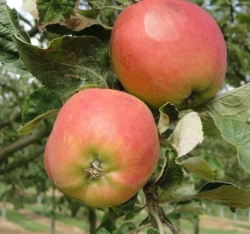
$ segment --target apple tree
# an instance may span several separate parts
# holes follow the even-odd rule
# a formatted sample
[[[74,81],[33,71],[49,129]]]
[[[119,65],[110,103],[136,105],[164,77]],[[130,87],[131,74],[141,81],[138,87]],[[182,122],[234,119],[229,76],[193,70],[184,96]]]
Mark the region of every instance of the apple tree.
[[[188,210],[195,218],[203,208],[202,202],[206,200],[226,203],[232,212],[250,207],[250,189],[249,184],[250,162],[250,128],[249,124],[250,110],[249,86],[250,72],[250,3],[243,0],[230,2],[217,0],[205,1],[192,1],[208,11],[215,18],[225,39],[228,57],[225,81],[217,95],[208,101],[197,106],[180,107],[168,101],[158,109],[151,109],[161,148],[158,163],[153,174],[141,190],[125,203],[103,209],[103,217],[98,228],[92,225],[92,233],[123,233],[144,230],[148,233],[164,233],[167,229],[176,234],[178,228],[173,220],[186,216]],[[36,183],[38,191],[45,192],[50,185],[45,170],[42,157],[48,137],[53,127],[58,113],[68,100],[78,92],[92,88],[110,89],[122,92],[126,92],[117,75],[112,69],[110,59],[110,40],[113,27],[121,12],[139,2],[126,0],[110,1],[93,0],[83,1],[64,1],[54,0],[49,2],[42,0],[37,1],[25,0],[23,9],[30,13],[36,23],[32,24],[14,9],[10,9],[5,2],[0,1],[0,30],[1,94],[0,98],[1,108],[0,134],[5,138],[0,140],[1,181],[7,185],[11,184],[5,192],[10,194],[15,189],[28,187]],[[137,227],[133,222],[133,218],[144,210],[148,214]],[[17,178],[18,183],[13,183],[17,169],[24,177]],[[73,204],[76,200],[66,197],[66,201]],[[27,24],[31,24],[32,30],[27,30]],[[132,108],[126,112],[133,112]],[[96,209],[89,207],[91,211]]]

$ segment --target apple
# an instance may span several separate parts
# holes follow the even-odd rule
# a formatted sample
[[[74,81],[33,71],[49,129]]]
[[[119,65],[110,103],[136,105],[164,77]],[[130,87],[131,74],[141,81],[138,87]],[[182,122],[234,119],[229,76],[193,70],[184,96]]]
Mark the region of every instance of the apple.
[[[137,193],[147,182],[150,178],[157,164],[160,152],[159,140],[157,130],[153,116],[147,105],[137,98],[129,94],[117,90],[93,88],[81,91],[69,98],[63,106],[56,119],[53,128],[46,145],[45,154],[45,168],[48,175],[58,189],[70,197],[77,199],[93,207],[109,207],[118,205],[127,201]]]
[[[110,51],[111,65],[119,80],[124,87],[126,91],[142,100],[152,108],[157,109],[167,102],[174,104],[179,108],[190,107],[194,107],[211,99],[219,90],[223,84],[225,76],[227,63],[227,56],[226,45],[220,29],[213,17],[203,9],[197,5],[188,1],[182,0],[144,0],[127,8],[119,15],[113,27],[110,43]]]

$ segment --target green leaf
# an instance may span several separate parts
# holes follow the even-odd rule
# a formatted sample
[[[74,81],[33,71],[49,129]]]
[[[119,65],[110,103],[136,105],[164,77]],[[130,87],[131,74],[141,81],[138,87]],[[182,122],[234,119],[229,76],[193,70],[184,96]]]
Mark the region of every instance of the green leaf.
[[[23,123],[26,123],[47,112],[48,111],[61,108],[63,104],[59,96],[55,93],[51,91],[50,91],[44,87],[42,87],[35,91],[27,98],[25,103],[23,107],[22,118]]]
[[[250,173],[250,125],[246,123],[226,116],[222,116],[217,114],[207,113],[211,116],[210,117],[206,117],[206,119],[210,118],[210,126],[214,126],[211,128],[217,128],[216,132],[221,134],[221,137],[225,140],[236,150],[239,163],[244,170],[249,173]]]
[[[13,42],[12,37],[13,33],[15,33],[23,40],[27,42],[31,41],[30,40],[28,35],[19,24],[19,18],[18,14],[15,9],[11,9],[2,1],[0,1],[0,16],[1,14],[0,21],[0,60],[3,65],[10,71],[14,73],[19,74],[25,77],[31,77],[31,75],[26,69],[19,57],[19,55],[14,43]]]
[[[59,112],[60,109],[55,109],[57,110],[50,110],[43,114],[37,117],[31,121],[29,122],[19,129],[18,128],[18,133],[22,135],[26,135],[31,133],[35,130],[39,123],[48,117],[54,114]]]
[[[213,118],[209,112],[204,112],[199,114],[201,118],[203,129],[204,135],[209,136],[207,137],[220,138],[222,137],[222,133],[221,132],[216,125]]]
[[[37,9],[39,13],[39,23],[45,26],[48,24],[50,24],[64,21],[64,20],[69,18],[70,16],[74,14],[76,6],[76,0],[37,0]]]
[[[116,229],[116,224],[110,215],[110,211],[112,211],[112,209],[110,208],[104,210],[104,214],[102,215],[100,224],[98,228],[96,229],[100,232],[96,232],[102,234],[102,233],[106,233],[107,232],[102,232],[98,230],[109,230],[112,234],[112,231]]]
[[[95,19],[98,17],[101,11],[102,10],[95,8],[91,8],[93,9],[83,10],[79,9],[78,12],[79,14],[83,16],[88,18]]]
[[[159,234],[161,233],[157,230],[151,227],[152,228],[145,229],[147,230],[147,234]]]
[[[164,105],[159,109],[160,115],[159,120],[157,125],[158,131],[161,134],[165,132],[168,129],[170,121],[174,121],[178,119],[178,115],[179,113],[177,109],[173,104],[169,103],[168,103]]]
[[[210,101],[206,106],[203,106],[197,110],[200,112],[205,111],[210,111],[208,112],[218,114],[220,115],[229,117],[245,122],[250,118],[250,94],[249,96],[250,88],[250,83],[249,83],[231,91],[224,94]]]
[[[193,198],[194,198],[197,193],[196,189],[195,188],[194,180],[191,177],[183,179],[183,182],[176,188],[168,190],[163,191],[159,190],[160,198],[159,204],[160,203],[167,203],[176,202],[176,198],[178,202],[179,201],[186,200],[188,199],[189,200]],[[180,198],[182,199],[179,199]]]
[[[224,165],[220,159],[221,158],[215,157],[211,157],[211,155],[205,155],[204,159],[205,159],[206,162],[210,165],[214,172],[215,176],[215,178],[220,179],[222,179],[223,178],[225,173],[224,169]]]
[[[21,134],[29,134],[34,131],[38,124],[44,119],[53,114],[58,112],[62,106],[62,102],[59,96],[55,93],[51,91],[50,91],[44,87],[41,88],[33,92],[27,99],[24,105],[22,115],[22,119],[25,124],[25,125],[17,131]]]
[[[104,7],[105,1],[103,0],[89,0],[87,1],[88,3],[91,7],[92,8],[100,9],[100,8]]]
[[[187,170],[195,174],[201,178],[210,182],[213,182],[214,180],[214,172],[213,170],[207,162],[203,159],[199,157],[191,157],[181,162],[180,165],[184,166]]]
[[[172,145],[176,150],[178,154],[178,157],[184,156],[197,146],[196,145],[202,142],[204,138],[203,135],[201,119],[200,118],[196,112],[191,112],[187,114],[177,123],[177,124],[174,130],[171,141]]]
[[[102,227],[99,229],[98,230],[96,233],[97,234],[111,234],[109,231]]]
[[[137,193],[136,195],[129,200],[129,201],[124,204],[118,206],[112,207],[112,209],[115,213],[117,217],[115,218],[118,218],[125,215],[129,214],[131,211],[132,213],[132,211],[137,200]]]
[[[93,36],[98,38],[102,41],[108,46],[109,44],[111,33],[112,32],[111,30],[107,30],[100,25],[95,24],[89,27],[87,27],[80,31],[73,31],[69,29],[65,26],[58,24],[54,24],[52,25],[48,25],[46,28],[47,31],[61,35],[70,35],[70,34],[74,36],[84,36],[82,35],[89,36]]]
[[[127,233],[132,231],[136,229],[136,225],[132,222],[124,222],[126,223],[122,223],[120,227],[111,233],[116,234]]]
[[[68,19],[60,23],[59,24],[66,27],[71,30],[74,31],[81,31],[86,28],[90,27],[93,25],[100,25],[104,28],[110,30],[111,30],[111,28],[101,23],[99,19],[94,19],[82,16],[83,15],[77,14],[75,14]]]
[[[85,36],[81,37],[74,37],[66,36],[52,41],[47,49],[42,49],[27,43],[15,36],[13,39],[18,49],[22,60],[29,70],[44,86],[53,91],[58,93],[61,97],[73,94],[79,88],[88,84],[96,84],[103,87],[107,87],[105,76],[109,70],[109,52],[103,43],[98,38]]]
[[[198,202],[194,200],[201,200],[199,199],[191,199],[193,200],[189,200],[176,203],[174,211],[175,212],[178,214],[183,213],[190,212],[203,213],[206,209],[206,208],[205,204],[204,204],[199,201]]]
[[[199,192],[196,196],[196,197],[206,199],[217,201],[225,203],[229,205],[234,209],[238,208],[245,209],[249,208],[250,206],[250,191],[245,189],[243,189],[232,184],[228,183],[218,182],[214,182],[216,183],[209,183],[204,186]]]
[[[175,159],[176,159],[176,155],[175,151],[171,150],[172,149],[167,149],[165,153],[165,157],[167,158],[167,162],[163,169],[162,167],[162,172],[159,177],[155,182],[155,184],[159,185],[163,190],[167,190],[171,188],[179,185],[182,183],[184,176],[182,168],[180,165],[176,164]]]

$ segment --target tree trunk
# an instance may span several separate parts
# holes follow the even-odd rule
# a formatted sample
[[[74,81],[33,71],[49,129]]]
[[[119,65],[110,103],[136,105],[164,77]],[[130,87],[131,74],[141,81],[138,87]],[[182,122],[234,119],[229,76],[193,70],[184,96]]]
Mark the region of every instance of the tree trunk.
[[[197,221],[194,225],[194,234],[199,234],[199,221]]]
[[[88,212],[89,226],[90,224],[89,229],[89,233],[91,234],[95,234],[96,228],[96,214],[95,209],[93,209],[89,208]]]
[[[52,204],[51,219],[51,225],[50,234],[55,234],[55,219],[56,213],[55,208],[56,210],[55,203],[55,188],[53,185],[52,196]]]

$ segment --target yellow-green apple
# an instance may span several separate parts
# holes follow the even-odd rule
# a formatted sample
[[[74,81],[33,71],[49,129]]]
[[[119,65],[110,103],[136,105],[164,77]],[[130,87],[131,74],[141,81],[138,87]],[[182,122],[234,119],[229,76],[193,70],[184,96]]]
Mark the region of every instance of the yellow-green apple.
[[[150,178],[158,162],[160,147],[154,119],[150,110],[141,100],[127,93],[115,90],[98,88],[81,91],[69,98],[60,111],[57,117],[50,135],[47,142],[45,152],[45,167],[48,175],[55,185],[64,193],[69,196],[82,201],[87,204],[94,207],[108,207],[118,205],[124,203],[136,194],[146,183]]]
[[[126,91],[136,96],[144,101],[152,108],[156,109],[168,102],[175,104],[178,107],[185,107],[196,106],[212,98],[219,90],[222,86],[225,77],[227,62],[227,54],[225,42],[221,31],[218,25],[212,16],[202,8],[195,4],[185,0],[142,0],[142,1],[127,8],[119,15],[113,27],[110,44],[110,54],[112,67]]]

